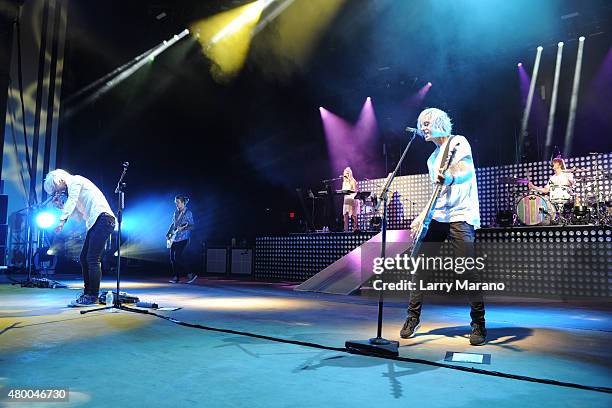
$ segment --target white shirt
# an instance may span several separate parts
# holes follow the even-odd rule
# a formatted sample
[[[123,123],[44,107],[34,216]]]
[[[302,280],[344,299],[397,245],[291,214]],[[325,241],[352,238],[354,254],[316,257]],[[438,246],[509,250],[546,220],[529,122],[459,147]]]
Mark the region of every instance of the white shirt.
[[[85,220],[87,231],[93,226],[101,213],[105,213],[114,216],[109,204],[100,190],[91,181],[84,177],[78,175],[74,175],[64,182],[67,184],[68,198],[64,205],[62,214],[59,220],[66,220],[75,213],[77,219],[81,220]]]
[[[356,184],[354,185],[351,180],[345,180],[343,177],[342,190],[346,190],[355,191],[356,189]],[[356,195],[356,193],[352,193],[354,194],[349,194],[344,196],[344,201],[348,199],[354,199]]]
[[[551,176],[548,184],[550,185],[561,186],[572,186],[574,182],[573,175],[572,173],[565,173],[563,172],[559,174],[560,175],[555,174]]]
[[[457,163],[462,159],[467,165],[469,170],[472,174],[471,179],[463,183],[443,186],[442,191],[434,209],[433,218],[437,221],[446,223],[464,221],[476,228],[480,227],[479,205],[475,169],[473,164],[471,147],[465,136],[455,136],[452,141],[449,151],[449,157],[454,146],[457,146],[457,150],[453,159],[451,165]],[[431,179],[435,184],[437,169],[440,168],[442,157],[448,141],[438,147],[430,156],[427,163]]]

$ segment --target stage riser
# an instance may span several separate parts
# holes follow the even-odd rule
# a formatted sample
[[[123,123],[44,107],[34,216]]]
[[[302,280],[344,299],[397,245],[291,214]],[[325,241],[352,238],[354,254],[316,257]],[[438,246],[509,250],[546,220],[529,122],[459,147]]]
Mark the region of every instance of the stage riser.
[[[260,279],[286,280],[294,282],[302,282],[313,276],[374,236],[377,233],[360,233],[356,234],[344,233],[325,233],[321,234],[296,234],[280,237],[260,237],[256,238],[254,276]]]
[[[511,186],[511,197],[508,201],[507,185],[499,183],[500,178],[506,178],[510,177],[523,178],[529,173],[531,179],[535,185],[542,186],[546,184],[553,173],[550,163],[546,161],[482,168],[476,168],[476,174],[478,187],[481,222],[482,227],[491,227],[496,226],[496,215],[498,211],[507,209],[516,210],[515,198],[528,192],[527,185],[517,185]],[[427,203],[432,193],[431,180],[427,174],[420,174],[396,177],[390,187],[389,216],[389,229],[408,229],[411,221]],[[565,164],[570,168],[595,168],[595,156],[568,158]],[[369,191],[379,196],[385,179],[374,179],[365,181],[358,181],[359,191]],[[601,195],[605,198],[612,199],[612,179],[602,179],[597,182]],[[612,170],[612,153],[599,155],[599,165],[604,174],[610,174]],[[358,216],[360,225],[368,225],[373,213]],[[585,184],[578,184],[576,193],[580,195]],[[588,177],[595,176],[593,170],[581,174]],[[589,187],[594,190],[595,182]]]
[[[490,228],[477,230],[477,243],[487,246],[488,258],[487,269],[481,275],[481,282],[502,282],[506,285],[503,295],[532,297],[585,297],[612,300],[612,228],[604,226],[513,228]],[[256,239],[254,276],[260,279],[284,280],[296,282],[305,281],[372,237],[375,233],[345,234],[302,234],[283,237],[261,237]],[[584,246],[586,242],[596,256],[592,256],[587,264],[577,260],[567,246]],[[453,273],[435,273],[436,281],[453,281],[458,276]],[[520,244],[524,249],[516,250]]]

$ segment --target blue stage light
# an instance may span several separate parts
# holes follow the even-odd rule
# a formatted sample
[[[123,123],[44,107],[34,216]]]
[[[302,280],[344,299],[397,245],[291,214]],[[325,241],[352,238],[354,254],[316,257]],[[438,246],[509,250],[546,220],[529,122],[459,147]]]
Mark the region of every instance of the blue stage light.
[[[44,211],[37,214],[35,220],[38,227],[43,229],[47,229],[56,225],[58,221],[58,219],[56,215],[50,212]]]

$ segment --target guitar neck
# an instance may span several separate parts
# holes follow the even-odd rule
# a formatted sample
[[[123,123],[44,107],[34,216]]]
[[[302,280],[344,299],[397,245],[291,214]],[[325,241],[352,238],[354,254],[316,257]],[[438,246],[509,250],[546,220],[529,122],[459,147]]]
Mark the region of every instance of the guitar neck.
[[[411,257],[417,257],[421,244],[428,230],[429,224],[433,216],[433,211],[442,191],[443,185],[437,182],[434,184],[434,190],[425,210],[425,215],[418,230],[413,243],[413,247],[411,251]],[[440,167],[440,173],[444,174],[449,168],[457,149],[457,145],[456,144],[444,162]],[[448,142],[450,147],[451,138]]]
[[[425,216],[422,223],[417,232],[412,250],[411,251],[411,256],[413,257],[417,256],[420,249],[421,244],[427,231],[429,224],[433,216],[433,211],[437,202],[443,186],[439,184],[435,184],[433,193],[426,207],[425,212]]]

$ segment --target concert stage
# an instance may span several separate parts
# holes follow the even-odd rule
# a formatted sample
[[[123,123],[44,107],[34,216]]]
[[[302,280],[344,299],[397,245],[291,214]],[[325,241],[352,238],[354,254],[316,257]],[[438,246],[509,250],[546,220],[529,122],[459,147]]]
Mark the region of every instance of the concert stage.
[[[294,291],[291,284],[199,279],[194,285],[174,285],[152,280],[126,282],[124,288],[144,301],[154,301],[163,307],[182,307],[179,311],[155,313],[173,320],[127,312],[97,312],[85,315],[64,306],[77,294],[80,280],[65,280],[70,289],[36,289],[0,284],[0,357],[2,389],[27,386],[52,388],[69,387],[70,402],[64,406],[106,407],[112,401],[119,406],[176,406],[320,407],[325,406],[409,406],[421,400],[428,406],[469,406],[486,404],[498,407],[525,406],[574,406],[609,407],[612,403],[610,388],[612,325],[609,303],[591,300],[578,303],[564,303],[552,300],[493,298],[487,302],[488,342],[482,347],[468,346],[469,310],[462,300],[443,298],[428,299],[423,311],[422,326],[414,338],[402,341],[397,334],[405,317],[404,304],[396,301],[385,306],[384,336],[400,341],[400,359],[394,360],[349,354],[343,349],[345,340],[372,338],[376,329],[376,301],[367,297],[330,295]],[[447,352],[490,354],[490,364],[444,362]],[[104,281],[103,290],[113,287],[114,281]],[[202,328],[187,327],[176,323],[197,324]]]
[[[609,256],[612,245],[612,227],[605,225],[586,225],[582,226],[558,226],[491,228],[483,228],[476,231],[476,250],[489,258],[482,274],[487,281],[503,282],[506,289],[500,295],[522,297],[565,298],[591,298],[609,301],[612,297],[612,290],[608,281],[612,269]],[[256,240],[254,276],[260,279],[277,279],[301,282],[316,279],[319,272],[326,273],[325,281],[329,282],[329,276],[344,271],[329,271],[346,259],[352,257],[351,272],[355,275],[371,274],[371,269],[361,264],[359,250],[377,251],[381,236],[373,232],[362,233],[296,234],[274,237],[261,237]],[[309,285],[306,290],[348,294],[360,287],[359,283],[343,291],[331,290],[324,284]],[[408,234],[398,230],[390,230],[388,238],[389,242],[408,240]],[[437,280],[446,281],[456,278],[457,274],[436,274]],[[394,252],[386,256],[396,256]]]

